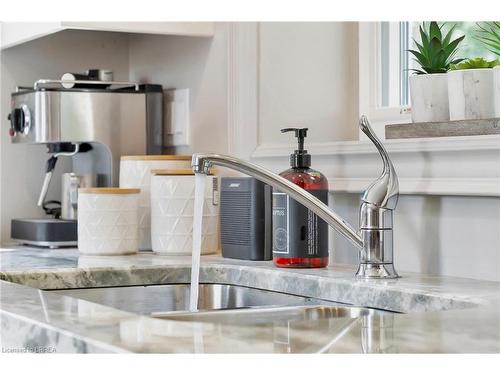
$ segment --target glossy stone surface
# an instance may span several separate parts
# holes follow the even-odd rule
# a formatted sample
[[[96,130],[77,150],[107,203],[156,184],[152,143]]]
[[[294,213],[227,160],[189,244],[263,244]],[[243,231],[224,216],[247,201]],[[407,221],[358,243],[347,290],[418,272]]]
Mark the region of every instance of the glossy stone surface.
[[[319,270],[276,269],[271,262],[255,262],[223,259],[217,256],[204,256],[199,281],[207,283],[226,283],[259,288],[408,313],[379,317],[343,318],[290,322],[287,326],[281,323],[246,326],[161,320],[125,312],[89,302],[38,290],[106,286],[184,283],[189,281],[190,258],[166,256],[143,253],[127,256],[83,256],[75,250],[42,250],[18,249],[11,251],[0,250],[0,279],[0,296],[1,338],[3,349],[38,345],[54,348],[56,352],[211,352],[494,352],[500,352],[500,283],[402,273],[402,278],[389,281],[361,281],[354,278],[354,268],[350,266],[334,266]]]

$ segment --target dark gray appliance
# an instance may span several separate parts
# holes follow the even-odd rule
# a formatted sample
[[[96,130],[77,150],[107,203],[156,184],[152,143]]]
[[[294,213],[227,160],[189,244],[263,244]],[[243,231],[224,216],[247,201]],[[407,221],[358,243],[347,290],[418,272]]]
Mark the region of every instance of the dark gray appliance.
[[[272,260],[272,188],[254,178],[248,177],[222,177],[221,182],[221,204],[220,208],[222,257],[229,258],[259,261],[260,260]]]

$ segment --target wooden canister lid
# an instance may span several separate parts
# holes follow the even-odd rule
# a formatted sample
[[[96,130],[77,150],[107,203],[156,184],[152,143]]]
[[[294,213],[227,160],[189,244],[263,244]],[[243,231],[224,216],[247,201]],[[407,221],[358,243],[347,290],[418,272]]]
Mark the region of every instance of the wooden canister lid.
[[[187,176],[194,175],[194,173],[192,169],[154,169],[150,171],[153,175],[164,176]]]
[[[193,158],[192,157],[191,155],[124,155],[126,156],[121,156],[120,160],[125,161],[123,160],[145,161],[163,161],[161,160],[170,161],[189,161]]]
[[[152,175],[159,176],[192,176],[195,174],[192,169],[180,168],[178,169],[152,169],[151,171]],[[215,169],[211,168],[208,175],[212,175],[214,174],[214,170]]]
[[[97,187],[93,187],[91,188],[79,188],[78,191],[79,194],[113,194],[135,194],[140,193],[140,189],[134,188],[123,188]]]

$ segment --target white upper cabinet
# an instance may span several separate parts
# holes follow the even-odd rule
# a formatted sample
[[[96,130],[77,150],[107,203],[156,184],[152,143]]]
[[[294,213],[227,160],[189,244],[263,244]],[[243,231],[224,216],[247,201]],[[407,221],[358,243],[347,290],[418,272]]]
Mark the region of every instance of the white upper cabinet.
[[[215,26],[213,22],[37,22],[3,22],[1,25],[1,48],[4,49],[30,41],[57,32],[70,29],[133,33],[168,35],[199,36],[204,37],[209,37],[214,35]]]

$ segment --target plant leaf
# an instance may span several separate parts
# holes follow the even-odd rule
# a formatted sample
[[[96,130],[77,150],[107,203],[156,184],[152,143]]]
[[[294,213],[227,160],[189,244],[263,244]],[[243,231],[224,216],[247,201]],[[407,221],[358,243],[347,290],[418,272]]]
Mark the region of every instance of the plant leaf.
[[[476,23],[479,30],[477,30],[474,39],[478,40],[484,45],[486,49],[500,57],[500,22],[494,21],[492,22]]]
[[[436,66],[437,61],[438,57],[437,56],[439,52],[441,49],[441,44],[438,38],[434,37],[433,37],[430,42],[429,51],[429,62],[430,67],[435,68]]]
[[[452,54],[455,50],[460,42],[465,38],[465,35],[462,36],[454,40],[446,46],[445,45],[444,49],[448,56]]]
[[[429,63],[428,59],[422,54],[421,53],[414,50],[408,50],[408,52],[412,53],[416,58],[418,60],[416,60],[421,66],[428,65]]]
[[[447,34],[443,40],[443,45],[445,46],[449,44],[451,37],[456,26],[456,24],[454,24],[450,29]]]
[[[407,70],[412,71],[419,75],[422,74],[426,74],[426,72],[418,69],[409,69]]]
[[[430,39],[436,38],[439,40],[443,39],[442,38],[441,31],[439,26],[437,22],[433,21],[430,24],[429,31]]]
[[[451,61],[450,62],[450,66],[453,65],[457,64],[465,60],[464,58],[457,58],[459,59],[455,59]]]
[[[428,48],[429,44],[429,39],[425,32],[424,31],[422,27],[423,26],[419,26],[420,33],[422,45],[427,48]]]
[[[424,47],[417,42],[415,40],[414,42],[418,49],[421,54],[425,56],[426,52],[427,51],[423,48]]]

